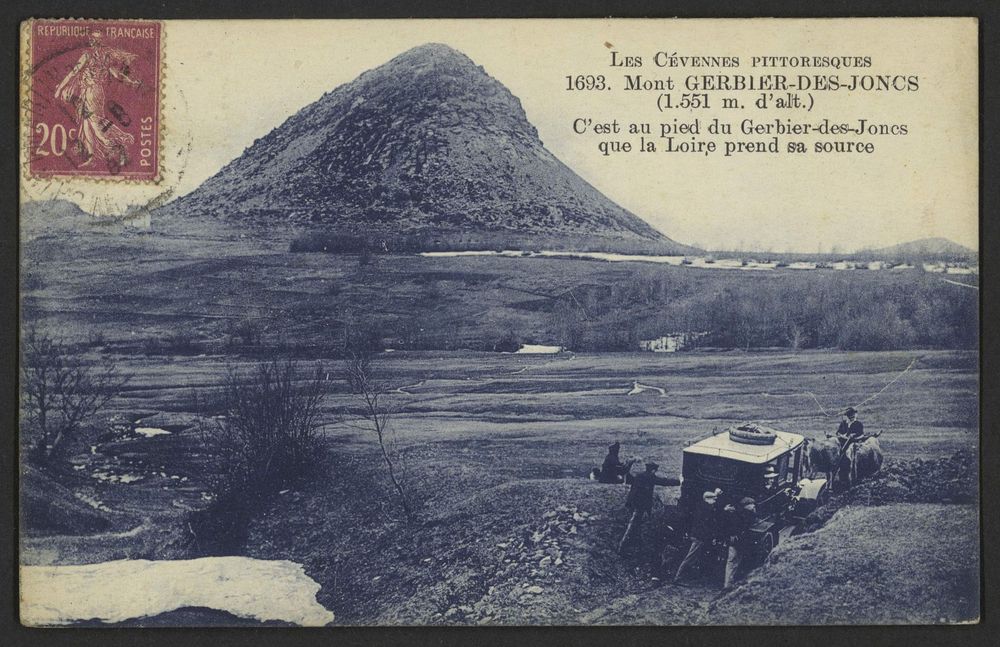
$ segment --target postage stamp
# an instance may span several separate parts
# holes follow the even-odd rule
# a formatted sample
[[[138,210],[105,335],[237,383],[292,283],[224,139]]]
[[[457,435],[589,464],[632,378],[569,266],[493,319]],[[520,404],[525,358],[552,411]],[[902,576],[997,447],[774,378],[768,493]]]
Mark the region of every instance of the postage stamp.
[[[24,123],[28,130],[24,138],[28,174],[33,177],[67,177],[152,182],[160,178],[161,24],[155,21],[100,21],[58,19],[27,21],[24,26],[27,44],[21,82],[27,84]]]

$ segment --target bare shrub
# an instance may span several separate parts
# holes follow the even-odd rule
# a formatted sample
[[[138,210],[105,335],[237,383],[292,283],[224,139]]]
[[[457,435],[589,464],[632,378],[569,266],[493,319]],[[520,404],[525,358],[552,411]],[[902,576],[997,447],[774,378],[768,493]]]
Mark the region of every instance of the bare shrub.
[[[187,329],[178,329],[171,333],[166,340],[166,349],[173,353],[181,354],[192,353],[197,350],[196,339],[197,335],[193,330]]]
[[[519,335],[513,330],[505,330],[500,336],[492,345],[492,351],[499,352],[513,353],[520,349],[521,345],[521,340]]]
[[[322,371],[319,366],[303,380],[298,379],[300,371],[295,363],[273,361],[259,364],[244,374],[232,368],[228,371],[222,393],[223,416],[216,419],[209,440],[216,460],[218,479],[216,491],[229,490],[254,496],[266,494],[288,485],[308,472],[316,457],[318,435],[320,428],[320,406],[324,396]]]
[[[132,376],[121,373],[112,358],[104,358],[95,362],[87,362],[75,354],[70,347],[34,330],[29,330],[22,339],[21,352],[21,398],[23,417],[26,426],[37,434],[32,457],[43,462],[50,460],[64,442],[75,437],[85,421],[103,410],[110,400],[117,396]]]
[[[318,463],[320,446],[318,440],[321,424],[320,407],[324,396],[322,368],[318,366],[305,376],[292,361],[259,363],[246,373],[231,368],[228,372],[218,401],[223,414],[202,425],[202,435],[214,462],[210,479],[213,501],[207,509],[194,516],[195,534],[207,552],[223,552],[245,539],[246,525],[261,500],[309,476]]]
[[[145,355],[156,355],[163,354],[164,350],[164,344],[158,337],[151,337],[143,340],[141,345],[142,351]]]
[[[251,347],[258,346],[262,340],[264,329],[263,323],[257,318],[251,316],[247,316],[237,321],[231,321],[227,322],[226,332],[229,337],[231,345],[241,345],[245,347]]]

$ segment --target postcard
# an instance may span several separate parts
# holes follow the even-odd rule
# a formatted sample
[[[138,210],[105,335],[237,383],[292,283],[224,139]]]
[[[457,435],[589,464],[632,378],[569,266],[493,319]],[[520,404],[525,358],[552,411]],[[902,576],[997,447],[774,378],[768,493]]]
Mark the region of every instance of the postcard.
[[[979,622],[979,51],[975,18],[458,20],[152,20],[139,15],[126,21],[38,17],[20,25],[20,621],[27,626],[656,625],[966,624]]]

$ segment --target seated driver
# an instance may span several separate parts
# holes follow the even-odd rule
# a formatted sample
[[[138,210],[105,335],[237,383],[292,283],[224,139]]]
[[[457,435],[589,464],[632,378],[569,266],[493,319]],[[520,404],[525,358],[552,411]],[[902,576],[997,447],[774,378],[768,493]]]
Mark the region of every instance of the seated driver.
[[[842,412],[842,420],[838,428],[836,435],[842,449],[846,448],[848,444],[861,441],[864,437],[864,427],[862,422],[857,419],[857,411],[854,407],[849,407]]]

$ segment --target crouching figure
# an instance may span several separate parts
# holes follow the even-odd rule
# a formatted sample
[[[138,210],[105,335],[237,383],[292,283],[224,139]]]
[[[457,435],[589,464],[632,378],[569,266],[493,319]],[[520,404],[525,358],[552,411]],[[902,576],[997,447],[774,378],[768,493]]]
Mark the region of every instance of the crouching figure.
[[[603,483],[612,484],[631,483],[631,468],[635,459],[626,462],[622,462],[619,455],[620,451],[620,443],[616,441],[612,444],[608,446],[608,452],[600,468],[595,468],[591,473],[591,479]]]

